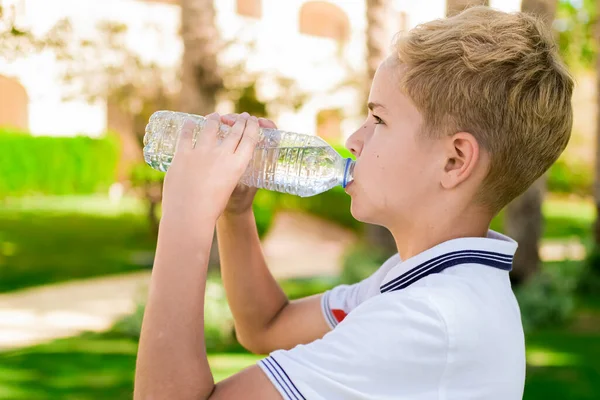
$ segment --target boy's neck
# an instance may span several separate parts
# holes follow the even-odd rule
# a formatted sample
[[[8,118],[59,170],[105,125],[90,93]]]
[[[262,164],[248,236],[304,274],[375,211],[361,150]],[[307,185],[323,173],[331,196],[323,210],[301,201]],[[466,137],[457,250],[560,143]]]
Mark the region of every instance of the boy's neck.
[[[394,237],[399,254],[402,260],[406,260],[422,252],[446,241],[459,238],[474,237],[486,237],[492,217],[485,212],[479,213],[470,212],[468,215],[461,214],[455,218],[443,218],[436,221],[417,221],[421,223],[410,226],[405,225],[397,229],[389,228]]]

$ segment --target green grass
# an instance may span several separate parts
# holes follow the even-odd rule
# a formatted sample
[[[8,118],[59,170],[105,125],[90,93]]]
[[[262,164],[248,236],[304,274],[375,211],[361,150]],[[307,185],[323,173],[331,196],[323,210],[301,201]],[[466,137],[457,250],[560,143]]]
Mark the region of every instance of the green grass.
[[[143,215],[144,209],[144,205],[142,201],[133,197],[123,197],[117,202],[111,202],[107,196],[99,195],[86,195],[84,196],[72,195],[70,196],[35,196],[19,198],[11,198],[3,199],[0,203],[0,211],[7,213],[24,212],[44,214],[49,213],[64,213],[69,214],[74,213],[79,214],[99,216],[116,216],[122,214],[126,214]]]
[[[132,339],[110,334],[85,334],[76,337],[58,340],[45,344],[19,350],[0,353],[0,400],[124,400],[132,398],[137,343]],[[255,363],[261,357],[248,354],[215,354],[208,357],[216,381],[219,381]]]
[[[554,332],[543,332],[530,335],[527,339],[527,352],[528,358],[527,381],[525,389],[524,399],[597,400],[600,394],[600,346],[599,333],[578,333],[566,331],[556,331]]]
[[[142,202],[127,197],[115,205],[104,196],[66,196],[61,197],[36,197],[21,199],[6,199],[0,206],[0,292],[75,279],[105,275],[141,269],[150,266],[156,240],[150,235]],[[545,225],[544,239],[569,239],[575,236],[585,242],[590,236],[590,228],[595,216],[594,206],[590,201],[551,197],[544,203]],[[492,229],[503,231],[502,214],[493,221]]]
[[[32,198],[0,204],[0,292],[36,285],[146,268],[154,248],[154,239],[149,235],[143,209],[138,202],[131,200],[115,205],[100,197],[64,197],[58,198]],[[12,400],[63,399],[72,400],[131,399],[137,342],[133,339],[113,333],[88,334],[14,351],[0,353],[0,399]],[[597,399],[600,389],[600,296],[583,299],[579,306],[578,318],[570,328],[529,334],[527,338],[529,365],[524,399],[528,400],[541,399],[588,400]],[[584,241],[589,239],[591,225],[596,215],[592,202],[551,197],[544,203],[545,239],[567,239],[575,236]],[[254,363],[259,357],[243,353],[211,355],[211,364],[216,380],[221,380]],[[333,284],[328,280],[293,280],[282,284],[291,298],[322,292]],[[567,278],[580,273],[581,263],[549,263],[546,268],[561,269]],[[500,217],[494,221],[493,228],[502,231],[502,222]]]
[[[155,240],[150,233],[146,219],[129,201],[120,206],[111,206],[107,200],[88,198],[78,200],[70,198],[58,200],[54,198],[40,200],[31,199],[27,202],[15,204],[3,204],[0,209],[0,292],[73,279],[105,275],[147,268],[151,264],[155,244]]]
[[[97,400],[108,399],[112,400],[131,399],[137,344],[135,340],[112,334],[86,334],[76,337],[58,340],[49,343],[20,350],[0,353],[0,398],[6,400]],[[594,400],[600,392],[600,342],[597,335],[566,330],[535,333],[527,337],[528,367],[524,400],[545,399],[580,400]],[[253,364],[262,357],[249,354],[212,354],[209,361],[216,381],[224,379]]]

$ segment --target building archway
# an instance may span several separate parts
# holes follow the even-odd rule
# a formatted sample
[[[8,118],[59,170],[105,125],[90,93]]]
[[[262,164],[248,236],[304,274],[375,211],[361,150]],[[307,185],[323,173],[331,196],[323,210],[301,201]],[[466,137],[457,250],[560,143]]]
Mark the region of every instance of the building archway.
[[[16,78],[12,78],[0,75],[0,126],[14,128],[23,131],[28,131],[29,127],[29,111],[28,113],[29,98],[26,90],[22,84]]]
[[[334,4],[324,1],[310,1],[303,4],[300,10],[299,19],[299,28],[300,32],[309,35],[334,39],[339,42],[344,42],[349,38],[350,32],[350,22],[348,16],[341,8]]]

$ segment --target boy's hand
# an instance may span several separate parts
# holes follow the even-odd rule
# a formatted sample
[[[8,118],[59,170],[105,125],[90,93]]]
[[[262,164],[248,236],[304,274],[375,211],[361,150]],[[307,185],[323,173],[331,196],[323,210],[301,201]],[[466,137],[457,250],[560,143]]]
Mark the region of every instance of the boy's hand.
[[[219,143],[218,139],[219,115],[214,113],[208,116],[203,130],[197,134],[195,146],[193,140],[196,126],[190,121],[185,123],[180,136],[174,158],[165,178],[163,200],[163,212],[166,217],[174,215],[176,219],[184,221],[215,222],[223,212],[231,195],[244,172],[250,160],[259,137],[258,119],[244,114],[237,117],[228,135]]]
[[[236,215],[242,214],[250,210],[257,190],[256,188],[247,186],[243,184],[238,184],[234,190],[225,208],[225,214]],[[221,117],[221,122],[230,126],[233,126],[239,115],[237,114],[228,114]],[[273,121],[263,118],[258,118],[259,128],[269,128],[276,129],[276,125]],[[246,112],[240,115],[248,115]]]

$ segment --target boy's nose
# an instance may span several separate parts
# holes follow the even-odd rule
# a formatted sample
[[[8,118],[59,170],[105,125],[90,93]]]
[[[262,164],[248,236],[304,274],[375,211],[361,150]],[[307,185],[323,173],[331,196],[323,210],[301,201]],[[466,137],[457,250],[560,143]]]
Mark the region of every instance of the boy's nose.
[[[363,144],[362,140],[360,140],[358,131],[356,131],[347,139],[346,143],[346,147],[355,157],[359,156],[362,150]]]

